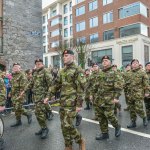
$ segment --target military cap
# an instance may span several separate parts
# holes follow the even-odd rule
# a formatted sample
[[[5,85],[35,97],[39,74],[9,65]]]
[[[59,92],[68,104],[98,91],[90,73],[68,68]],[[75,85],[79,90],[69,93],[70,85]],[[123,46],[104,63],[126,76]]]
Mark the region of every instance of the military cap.
[[[14,63],[13,66],[17,65],[21,66],[20,65],[19,63]]]
[[[98,65],[98,63],[94,63],[93,62],[92,67],[95,65],[99,66]]]
[[[43,64],[43,60],[41,59],[36,59],[35,61],[35,65],[37,62],[42,62]]]
[[[131,62],[131,66],[133,62],[136,61],[139,63],[138,59],[133,59]]]
[[[61,55],[68,54],[74,55],[74,52],[71,50],[64,50],[63,54]]]
[[[103,59],[107,59],[110,60],[109,56],[106,55],[102,57],[101,61],[103,61]]]
[[[150,62],[146,63],[145,65],[146,67],[149,63],[150,65]]]
[[[113,67],[117,67],[116,63],[115,65],[114,63]]]

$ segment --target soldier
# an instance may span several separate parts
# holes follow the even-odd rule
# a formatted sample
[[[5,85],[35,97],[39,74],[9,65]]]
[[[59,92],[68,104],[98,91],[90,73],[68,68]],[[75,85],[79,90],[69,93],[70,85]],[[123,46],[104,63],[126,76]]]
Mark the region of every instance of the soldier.
[[[74,140],[79,144],[79,149],[81,150],[85,150],[85,142],[82,137],[78,130],[74,127],[73,122],[76,116],[76,113],[80,111],[82,106],[82,104],[84,97],[84,92],[85,78],[82,72],[81,68],[77,67],[74,63],[74,55],[73,51],[69,50],[65,50],[63,53],[63,58],[65,66],[59,73],[55,82],[54,86],[50,87],[49,91],[50,91],[49,96],[51,97],[56,91],[61,90],[60,106],[60,110],[59,112],[60,116],[61,126],[62,131],[65,142],[65,150],[72,150],[73,139]],[[45,100],[45,104],[48,100],[48,99],[47,97]]]
[[[128,102],[130,115],[131,123],[126,127],[129,128],[134,128],[136,127],[136,123],[137,113],[143,120],[143,125],[146,126],[147,126],[147,121],[146,114],[144,110],[143,99],[144,101],[144,94],[146,98],[149,94],[149,82],[148,77],[145,71],[142,70],[139,65],[139,61],[137,59],[133,59],[131,62],[131,69],[132,67],[130,74],[129,73],[128,87],[129,91],[128,89],[129,98]]]
[[[124,111],[128,111],[129,110],[128,105],[128,101],[129,97],[128,92],[129,88],[128,90],[128,81],[130,76],[129,75],[129,74],[131,70],[131,64],[127,64],[125,68],[125,72],[122,73],[122,75],[124,79],[125,82],[124,87],[125,99],[127,107],[127,108],[124,109]]]
[[[97,95],[96,99],[95,104],[99,109],[97,109],[98,116],[100,127],[102,134],[96,136],[96,140],[102,140],[107,139],[109,138],[108,129],[108,122],[109,120],[115,129],[115,136],[118,137],[121,135],[121,127],[119,123],[118,124],[118,120],[114,114],[114,109],[115,103],[118,103],[119,101],[119,97],[121,94],[123,87],[123,80],[121,76],[116,72],[112,70],[111,62],[109,57],[107,56],[103,56],[102,59],[103,70],[100,72],[99,73],[97,79],[96,77],[95,85],[93,85],[94,90]]]
[[[4,82],[2,77],[1,76],[1,71],[0,73],[0,112],[3,111],[4,111],[5,107],[6,91],[6,90]],[[3,149],[4,147],[4,141],[2,137],[1,136],[0,134],[0,149]]]
[[[32,89],[34,96],[35,110],[35,114],[38,122],[41,128],[38,132],[35,133],[35,135],[39,135],[41,136],[41,140],[42,139],[48,138],[47,137],[49,130],[46,123],[46,117],[47,109],[49,109],[49,105],[48,103],[46,104],[44,103],[44,99],[48,93],[48,90],[49,88],[52,84],[52,77],[48,70],[44,68],[43,61],[42,59],[36,59],[35,61],[35,65],[36,67],[33,74],[32,79],[32,80],[29,84],[25,89],[25,91],[30,88]]]
[[[88,86],[87,88],[90,76],[90,72],[89,69],[86,69],[85,72],[86,81],[86,85],[85,88],[86,86],[85,91],[85,96],[86,108],[85,106],[84,110],[90,110],[90,92]]]
[[[146,111],[147,116],[147,120],[150,121],[150,96],[146,97],[144,99]],[[145,66],[146,72],[148,76],[149,80],[149,85],[150,83],[150,62],[148,62]]]
[[[23,115],[27,116],[28,124],[31,124],[32,120],[32,114],[27,111],[27,110],[23,108],[24,98],[25,95],[23,94],[21,94],[25,87],[27,83],[27,80],[25,75],[22,71],[21,73],[21,67],[19,63],[14,63],[13,66],[12,70],[13,74],[12,73],[13,77],[11,81],[12,88],[11,89],[11,93],[12,101],[15,113],[16,119],[16,123],[11,125],[11,127],[14,127],[22,125],[21,119],[21,115]]]

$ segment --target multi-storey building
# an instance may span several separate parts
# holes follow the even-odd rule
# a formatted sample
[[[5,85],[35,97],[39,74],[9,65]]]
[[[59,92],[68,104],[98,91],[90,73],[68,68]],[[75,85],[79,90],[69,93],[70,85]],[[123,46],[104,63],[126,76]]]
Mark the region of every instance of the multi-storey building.
[[[81,41],[90,44],[90,49],[91,53],[90,58],[93,62],[101,63],[101,59],[103,55],[108,55],[112,58],[112,62],[120,66],[124,66],[130,62],[134,58],[139,59],[140,63],[144,65],[146,63],[150,60],[150,29],[149,31],[150,25],[150,0],[132,0],[128,1],[124,0],[118,1],[120,0],[72,0],[72,4],[73,32],[73,38],[77,40],[77,41]],[[64,19],[63,15],[65,8],[65,4],[60,0],[62,6],[59,10],[63,21]],[[60,40],[64,39],[64,28],[63,22],[59,27],[63,29],[62,32],[63,32],[60,38]],[[49,38],[50,43],[49,42],[49,52],[51,53],[52,50],[50,44],[51,42],[53,42],[52,38]],[[69,9],[69,1],[67,2],[65,1]],[[51,26],[48,30],[52,30]],[[57,1],[55,0],[55,5]]]

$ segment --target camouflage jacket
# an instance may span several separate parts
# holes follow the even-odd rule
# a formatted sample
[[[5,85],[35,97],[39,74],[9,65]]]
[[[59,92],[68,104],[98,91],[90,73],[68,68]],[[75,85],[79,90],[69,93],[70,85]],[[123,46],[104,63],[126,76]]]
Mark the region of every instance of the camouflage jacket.
[[[144,93],[149,93],[149,88],[150,90],[149,84],[149,80],[147,75],[145,71],[144,71],[139,68],[133,70],[131,70],[129,74],[128,73],[129,77],[128,82],[127,82],[130,95],[132,96],[137,95],[139,95],[139,97],[143,95],[144,97]]]
[[[46,68],[43,67],[39,69],[34,71],[32,78],[32,79],[29,83],[25,89],[25,91],[28,89],[32,89],[33,95],[34,93],[34,98],[35,102],[37,102],[41,101],[45,98],[48,93],[48,90],[49,88],[52,84],[52,76]]]
[[[130,82],[129,79],[130,81],[130,72],[132,71],[128,70],[130,71],[126,71],[122,73],[122,76],[125,82],[124,87],[124,92],[127,93],[128,93],[128,90]]]
[[[93,84],[93,89],[97,96],[96,97],[96,103],[100,106],[104,106],[108,104],[109,105],[113,104],[112,101],[114,99],[119,99],[119,97],[121,94],[123,88],[124,82],[124,81],[121,75],[116,72],[112,70],[112,67],[108,67],[110,68],[104,69],[100,72],[99,71],[98,78],[97,76],[94,86]]]
[[[50,94],[54,94],[56,91],[60,90],[61,92],[60,106],[63,107],[81,107],[84,99],[84,88],[86,81],[85,77],[84,77],[82,69],[77,66],[73,63],[60,70],[53,86],[49,88],[49,95],[47,96],[53,96]]]
[[[4,106],[5,104],[6,90],[3,78],[0,77],[0,106]]]
[[[24,89],[26,85],[28,82],[26,77],[24,73],[23,72],[19,72],[17,73],[13,73],[12,76],[13,77],[11,81],[11,86],[12,84],[11,91],[11,95],[14,96],[16,94],[20,94],[23,90],[24,92]]]

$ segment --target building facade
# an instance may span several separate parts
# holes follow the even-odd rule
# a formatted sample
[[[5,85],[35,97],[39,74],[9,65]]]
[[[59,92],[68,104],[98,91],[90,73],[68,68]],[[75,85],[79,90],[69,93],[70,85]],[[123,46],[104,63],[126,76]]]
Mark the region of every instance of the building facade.
[[[34,66],[34,60],[37,58],[42,58],[43,51],[42,50],[42,18],[41,20],[42,14],[42,1],[40,0],[20,0],[19,2],[16,0],[0,0],[0,53],[0,64],[6,66],[6,70],[11,70],[12,66],[12,64],[16,62],[20,63],[23,69],[27,69],[35,67]]]
[[[150,60],[150,29],[149,31],[150,25],[150,0],[132,0],[128,1],[124,0],[120,1],[116,0],[101,0],[103,1],[95,0],[72,0],[72,20],[73,18],[72,26],[73,32],[73,38],[77,40],[77,41],[81,41],[90,45],[90,53],[89,59],[93,62],[97,62],[101,65],[101,58],[105,55],[109,55],[113,63],[118,65],[119,67],[124,66],[130,62],[134,58],[139,59],[140,63],[144,65]],[[59,10],[63,10],[61,14],[65,11],[65,2]],[[50,53],[53,53],[50,47],[47,56],[50,57]],[[63,23],[62,21],[62,31],[64,32]],[[65,38],[64,34],[63,35],[60,40]],[[62,16],[62,20],[65,20],[65,17]],[[69,8],[69,3],[67,3],[67,4]],[[51,38],[49,41],[53,41]],[[72,37],[68,37],[71,39]]]

